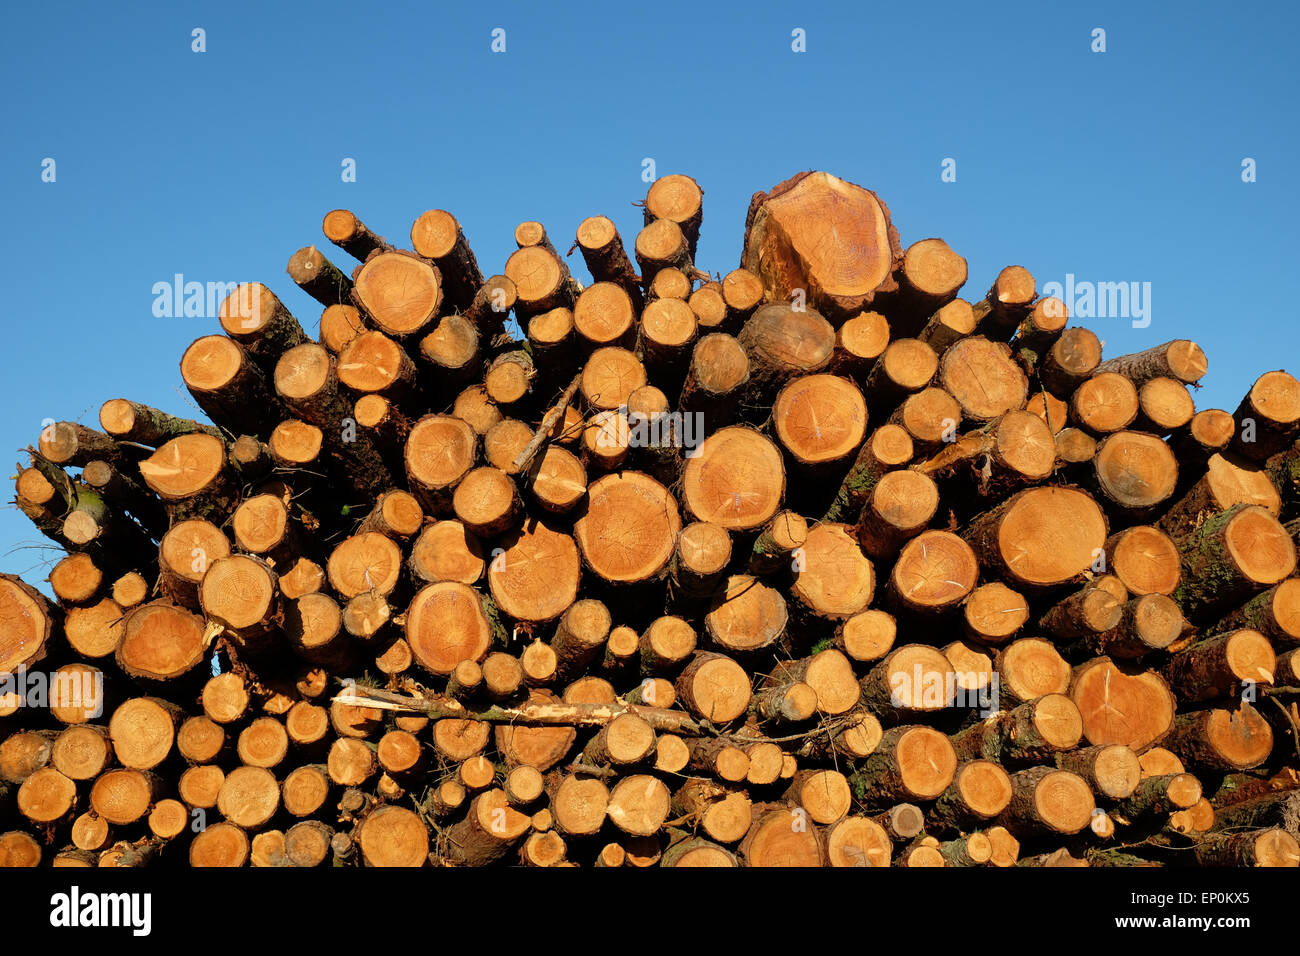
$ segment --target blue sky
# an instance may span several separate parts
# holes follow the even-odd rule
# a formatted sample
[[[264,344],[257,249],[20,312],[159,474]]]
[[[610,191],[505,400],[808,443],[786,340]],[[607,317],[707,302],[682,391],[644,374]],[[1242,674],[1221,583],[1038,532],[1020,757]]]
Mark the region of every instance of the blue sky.
[[[1045,281],[1151,282],[1151,325],[1138,330],[1121,317],[1089,320],[1112,356],[1183,336],[1203,343],[1211,366],[1196,405],[1232,409],[1260,371],[1297,365],[1292,283],[1297,215],[1296,6],[1125,3],[901,4],[828,3],[480,4],[311,4],[179,3],[22,5],[8,9],[0,56],[3,77],[0,253],[9,266],[0,371],[0,446],[12,464],[48,418],[96,423],[100,403],[118,396],[197,415],[181,385],[177,363],[188,342],[215,329],[214,319],[154,317],[152,285],[162,280],[266,280],[314,333],[321,308],[288,280],[284,266],[295,248],[317,242],[348,272],[356,264],[319,234],[324,211],[346,206],[388,239],[407,246],[411,222],[428,207],[457,214],[486,274],[502,270],[518,221],[538,218],[565,248],[584,216],[611,215],[629,243],[639,226],[642,160],[696,177],[707,193],[698,264],[722,273],[738,265],[748,197],[805,168],[822,168],[880,192],[906,243],[939,234],[969,260],[968,298],[979,298],[1001,267],[1019,262]],[[0,510],[0,567],[39,582],[54,556],[19,512]],[[1257,182],[1242,183],[1242,158],[1257,160]],[[357,182],[340,181],[343,158],[356,159]],[[506,29],[506,53],[491,52],[491,30]],[[205,29],[207,52],[191,52],[191,30]],[[957,182],[941,182],[943,159],[956,159]],[[1106,53],[1092,53],[1092,30],[1106,30]],[[791,52],[793,29],[806,31],[806,53]],[[41,182],[44,158],[56,160],[56,182]]]

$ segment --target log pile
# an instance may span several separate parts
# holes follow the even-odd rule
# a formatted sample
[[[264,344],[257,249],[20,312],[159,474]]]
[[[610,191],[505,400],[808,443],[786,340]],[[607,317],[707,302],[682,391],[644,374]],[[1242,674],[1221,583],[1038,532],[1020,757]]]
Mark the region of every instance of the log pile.
[[[1235,410],[1195,409],[1191,391],[1208,370],[1198,345],[1182,339],[1114,358],[1017,264],[966,296],[967,260],[937,237],[903,245],[886,204],[869,190],[817,171],[752,197],[739,269],[710,276],[696,264],[703,192],[690,176],[666,176],[651,185],[635,237],[598,214],[582,221],[567,256],[540,222],[521,222],[501,274],[485,275],[455,216],[441,209],[419,215],[403,250],[342,209],[324,216],[323,233],[355,267],[308,245],[289,259],[288,274],[322,309],[315,337],[266,284],[242,284],[221,307],[218,330],[186,348],[179,371],[205,422],[113,397],[93,427],[66,421],[47,426],[15,477],[15,502],[65,553],[48,575],[53,601],[14,575],[0,580],[0,865],[113,866],[1298,866],[1300,814],[1300,382],[1284,371],[1265,371]],[[577,251],[594,281],[584,287],[570,270]]]

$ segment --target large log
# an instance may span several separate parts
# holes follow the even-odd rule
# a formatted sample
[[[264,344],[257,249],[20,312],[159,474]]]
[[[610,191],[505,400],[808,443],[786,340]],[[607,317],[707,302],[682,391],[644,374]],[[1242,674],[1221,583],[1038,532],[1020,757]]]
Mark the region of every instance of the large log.
[[[877,292],[896,288],[893,272],[902,252],[897,232],[890,219],[889,210],[876,194],[824,172],[802,173],[777,185],[769,193],[754,193],[747,216],[742,266],[761,278],[770,298],[788,301],[796,290],[803,290],[809,305],[844,317],[868,306]]]

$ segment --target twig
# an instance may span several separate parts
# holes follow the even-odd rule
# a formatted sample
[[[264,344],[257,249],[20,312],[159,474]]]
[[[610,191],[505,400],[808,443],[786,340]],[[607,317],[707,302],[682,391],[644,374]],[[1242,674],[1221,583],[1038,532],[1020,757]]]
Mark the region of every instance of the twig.
[[[572,400],[580,384],[582,376],[580,371],[562,394],[558,402],[547,411],[533,437],[512,463],[510,470],[513,474],[525,473],[551,430],[564,414]]]
[[[1297,755],[1300,756],[1300,729],[1288,709],[1279,701],[1275,698],[1271,697],[1269,699],[1277,706],[1284,716],[1290,726]]]

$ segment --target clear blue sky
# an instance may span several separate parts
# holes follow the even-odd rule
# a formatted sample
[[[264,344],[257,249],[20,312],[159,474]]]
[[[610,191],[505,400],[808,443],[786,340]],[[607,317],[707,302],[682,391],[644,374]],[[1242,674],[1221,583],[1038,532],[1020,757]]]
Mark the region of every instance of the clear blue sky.
[[[22,4],[7,9],[0,53],[3,78],[0,253],[8,264],[0,374],[0,446],[12,464],[48,418],[96,423],[100,403],[118,396],[196,415],[177,372],[184,346],[217,327],[214,319],[154,318],[151,287],[161,280],[266,280],[314,334],[321,308],[288,280],[284,265],[297,247],[317,242],[347,271],[356,263],[322,239],[319,221],[328,209],[347,206],[388,239],[407,246],[411,221],[427,208],[450,208],[461,220],[486,274],[502,270],[518,221],[539,218],[566,248],[581,218],[600,213],[613,217],[629,244],[639,225],[642,159],[697,177],[707,193],[698,264],[723,273],[738,264],[748,197],[805,168],[822,168],[880,192],[906,243],[939,234],[970,261],[967,297],[978,298],[1003,265],[1022,263],[1043,281],[1150,281],[1152,324],[1139,330],[1126,319],[1091,320],[1112,356],[1183,336],[1203,343],[1211,364],[1197,407],[1233,407],[1260,371],[1296,365],[1295,268],[1297,208],[1296,11],[1295,4],[973,3],[386,3],[226,3]],[[41,581],[52,557],[21,513],[0,510],[0,567]],[[1242,158],[1257,160],[1258,182],[1241,182]],[[342,158],[357,160],[357,182],[340,181]],[[207,53],[191,52],[192,28],[206,29]],[[943,158],[957,160],[957,182],[940,182]],[[506,53],[491,53],[491,30],[506,29]],[[792,29],[806,30],[806,53],[791,52]],[[1095,27],[1106,29],[1106,53],[1090,51]],[[56,160],[57,182],[40,181],[44,158]]]

